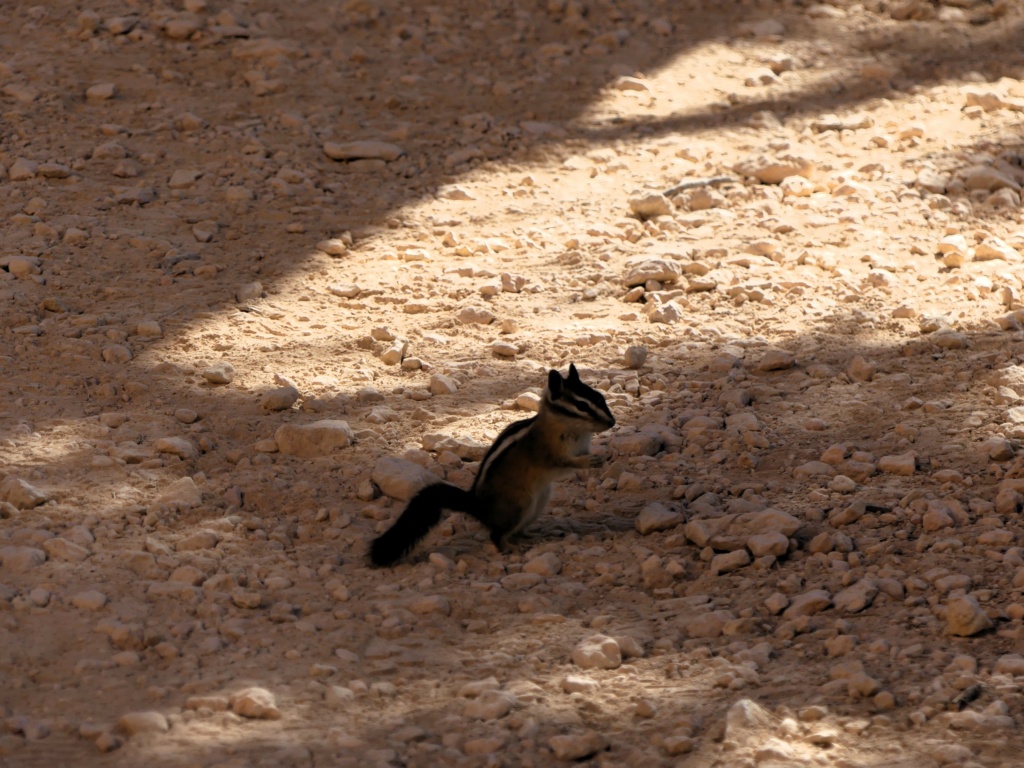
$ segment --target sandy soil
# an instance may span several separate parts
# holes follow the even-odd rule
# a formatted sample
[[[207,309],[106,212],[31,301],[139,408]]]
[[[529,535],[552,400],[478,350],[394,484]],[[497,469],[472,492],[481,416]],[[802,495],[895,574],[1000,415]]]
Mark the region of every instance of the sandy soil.
[[[616,0],[527,2],[187,1],[182,4],[6,2],[0,15],[0,760],[4,766],[548,766],[579,759],[601,766],[1017,766],[1024,746],[1024,425],[1023,8],[1012,0],[720,3]],[[369,569],[366,543],[402,510],[399,487],[422,467],[461,486],[470,483],[481,449],[528,410],[549,369],[573,363],[607,398],[619,425],[594,441],[609,461],[558,485],[549,513],[509,553],[496,553],[477,524],[453,515],[399,566]],[[281,427],[326,420],[339,446],[288,453]]]

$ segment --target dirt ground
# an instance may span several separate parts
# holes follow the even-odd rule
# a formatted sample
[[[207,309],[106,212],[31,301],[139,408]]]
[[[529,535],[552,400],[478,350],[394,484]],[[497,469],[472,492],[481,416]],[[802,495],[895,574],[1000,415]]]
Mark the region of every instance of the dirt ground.
[[[549,766],[580,760],[603,766],[843,767],[1020,766],[1024,742],[1024,364],[1024,7],[1015,0],[572,1],[182,0],[53,1],[0,7],[0,765],[9,766]],[[367,542],[389,526],[421,469],[468,487],[483,449],[512,421],[527,417],[549,371],[573,363],[605,396],[619,424],[594,440],[606,463],[558,484],[548,513],[509,552],[497,553],[478,524],[454,514],[394,569],[369,568]],[[314,442],[288,428],[322,422],[328,442]]]

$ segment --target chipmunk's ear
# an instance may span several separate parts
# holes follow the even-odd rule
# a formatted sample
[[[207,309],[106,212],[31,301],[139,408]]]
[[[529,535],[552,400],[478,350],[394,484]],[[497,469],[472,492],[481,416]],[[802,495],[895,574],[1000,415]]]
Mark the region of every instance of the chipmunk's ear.
[[[566,381],[573,382],[579,382],[580,378],[577,370],[574,364],[572,362],[569,368],[569,374]]]
[[[547,387],[552,397],[557,398],[560,394],[562,390],[564,381],[560,373],[556,370],[553,369],[549,371]]]

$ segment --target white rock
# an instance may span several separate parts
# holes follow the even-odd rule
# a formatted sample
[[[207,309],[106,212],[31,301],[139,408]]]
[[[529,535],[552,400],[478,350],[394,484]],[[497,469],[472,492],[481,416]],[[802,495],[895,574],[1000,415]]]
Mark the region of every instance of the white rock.
[[[985,612],[980,606],[976,598],[971,595],[962,595],[962,596],[950,598],[946,605],[947,633],[958,636],[971,636],[991,628],[992,622]]]
[[[674,209],[672,202],[663,194],[658,192],[635,193],[629,200],[629,206],[632,212],[642,219],[646,219],[651,217],[671,214]]]
[[[716,555],[712,558],[709,570],[714,575],[730,572],[736,570],[749,564],[751,561],[750,553],[745,549],[739,549],[733,551]]]
[[[228,384],[234,379],[235,373],[235,368],[229,363],[225,361],[221,361],[206,368],[202,373],[203,377],[211,383],[218,384]]]
[[[726,714],[726,720],[722,746],[731,751],[751,746],[760,746],[766,733],[774,732],[778,720],[765,709],[756,703],[748,699],[740,699],[730,707]]]
[[[634,370],[641,368],[644,364],[648,356],[648,349],[643,346],[630,346],[624,351],[623,360],[625,367]]]
[[[757,365],[757,370],[764,372],[789,369],[794,366],[796,361],[794,355],[786,350],[778,349],[772,349],[765,353]]]
[[[891,474],[907,476],[913,475],[916,469],[916,454],[912,451],[903,454],[883,456],[879,460],[877,466],[879,471]]]
[[[494,313],[483,307],[469,306],[463,308],[456,314],[456,318],[461,322],[467,324],[479,324],[486,325],[492,323],[496,317]]]
[[[850,613],[857,613],[869,607],[872,603],[879,590],[875,582],[868,578],[864,578],[835,594],[834,601],[836,609]]]
[[[161,337],[163,332],[161,327],[158,322],[150,320],[146,321],[142,321],[136,325],[135,332],[137,335],[150,338],[157,338]]]
[[[229,704],[232,712],[243,717],[259,719],[277,719],[281,718],[281,712],[277,707],[274,695],[268,689],[257,687],[251,687],[235,693],[230,697]]]
[[[362,288],[355,284],[332,284],[327,287],[331,294],[342,298],[353,299],[357,298],[362,292]]]
[[[777,184],[787,177],[800,175],[809,178],[814,172],[815,166],[813,162],[806,158],[789,155],[774,157],[775,156],[758,155],[747,159],[736,164],[732,167],[734,171],[743,175],[753,177],[766,184]]]
[[[63,538],[57,537],[43,542],[43,548],[51,559],[69,562],[81,562],[88,558],[90,554],[88,549],[78,544]]]
[[[327,456],[352,444],[354,436],[347,422],[339,420],[322,420],[308,424],[284,424],[276,430],[274,438],[281,453],[306,458]]]
[[[678,263],[663,259],[644,259],[639,261],[631,261],[626,264],[626,272],[623,278],[623,283],[626,287],[643,286],[649,281],[656,281],[660,283],[669,283],[678,281],[682,274],[682,270]]]
[[[526,392],[519,395],[516,400],[517,407],[527,411],[538,412],[540,407],[541,399],[540,395],[533,392]]]
[[[1001,259],[1013,263],[1017,263],[1024,260],[1021,253],[1001,239],[997,237],[988,237],[975,247],[974,252],[974,261],[983,261]]]
[[[579,734],[565,734],[552,737],[547,741],[557,759],[564,761],[576,761],[581,760],[604,750],[608,747],[608,740],[604,735],[595,731],[587,731]]]
[[[385,495],[405,502],[427,485],[439,482],[439,478],[422,466],[406,459],[385,456],[380,458],[375,462],[371,475],[371,479],[381,490]]]
[[[562,566],[561,560],[553,553],[548,552],[540,555],[526,562],[523,567],[523,572],[528,573],[537,574],[547,578],[555,576],[561,572]]]
[[[175,481],[166,487],[162,493],[155,499],[156,503],[190,507],[199,506],[202,502],[202,492],[196,485],[194,480],[187,476]]]
[[[9,546],[0,548],[0,566],[6,571],[13,573],[22,573],[45,562],[47,558],[45,551],[36,548],[24,546]]]
[[[395,339],[390,347],[381,354],[381,362],[387,365],[398,365],[403,361],[409,346],[408,341],[403,339]]]
[[[683,515],[667,508],[659,502],[653,502],[644,506],[635,521],[635,527],[640,534],[645,535],[658,531],[668,530],[675,527],[684,521]]]
[[[562,679],[561,687],[563,691],[567,693],[591,693],[595,692],[600,688],[600,684],[595,680],[591,678],[579,675],[569,675]]]
[[[170,726],[166,718],[162,713],[154,711],[128,712],[117,720],[117,728],[128,737],[142,733],[160,733],[167,732]]]
[[[826,609],[832,605],[832,599],[827,591],[818,589],[810,591],[793,597],[790,604],[783,614],[783,619],[791,619],[803,616],[811,616]]]
[[[5,501],[22,510],[32,509],[48,501],[50,497],[47,493],[37,488],[26,481],[13,475],[8,475],[0,484],[0,500]]]
[[[472,681],[463,684],[459,691],[459,696],[466,698],[476,698],[486,691],[491,690],[497,690],[501,687],[498,679],[492,676],[484,679]]]
[[[458,389],[458,383],[451,377],[440,374],[433,374],[430,379],[428,387],[429,391],[435,395],[447,395],[454,394]]]
[[[495,720],[506,716],[517,702],[517,698],[512,692],[491,689],[483,691],[475,698],[468,702],[463,709],[463,716],[479,720]]]
[[[605,635],[597,634],[582,640],[572,651],[572,662],[583,669],[614,669],[619,667],[622,662],[621,650],[616,640]]]
[[[1005,654],[999,657],[993,667],[993,674],[1006,674],[1014,676],[1024,676],[1024,657],[1018,654]]]
[[[197,459],[199,455],[198,449],[188,439],[179,437],[167,437],[157,439],[154,443],[155,450],[160,453],[166,453],[177,456],[182,459],[188,461],[193,461]]]
[[[319,241],[316,246],[317,250],[332,256],[336,257],[345,255],[348,250],[348,244],[345,239],[339,238],[331,238],[325,240]]]
[[[746,541],[746,545],[754,557],[772,556],[781,557],[787,554],[789,547],[789,537],[781,532],[776,531],[750,536]]]
[[[178,540],[175,544],[176,551],[192,551],[212,549],[219,543],[219,536],[215,531],[205,530],[194,531],[182,539]]]
[[[107,597],[102,593],[96,590],[86,590],[75,595],[71,600],[71,605],[81,610],[95,611],[105,606],[107,602]]]
[[[397,145],[386,142],[374,140],[363,140],[343,143],[327,142],[323,145],[323,150],[331,159],[339,160],[377,159],[387,161],[394,161],[404,154],[402,148]]]
[[[270,411],[281,411],[290,409],[299,398],[300,394],[297,388],[291,384],[266,391],[260,401],[261,407]]]
[[[685,318],[685,310],[675,300],[671,300],[662,304],[653,302],[648,305],[647,315],[650,322],[655,323],[673,324],[679,322]]]
[[[263,293],[263,287],[261,283],[257,281],[245,284],[236,289],[235,296],[237,302],[242,303],[247,303],[255,301],[261,298]]]
[[[502,340],[496,340],[490,344],[490,349],[492,353],[500,357],[507,358],[513,358],[518,354],[519,350],[518,346],[512,343]]]
[[[119,344],[112,344],[104,347],[101,352],[102,357],[105,362],[112,363],[126,363],[134,357],[131,351],[127,346]]]
[[[8,170],[8,175],[11,181],[22,181],[31,179],[37,175],[39,167],[38,163],[24,158],[17,158]]]

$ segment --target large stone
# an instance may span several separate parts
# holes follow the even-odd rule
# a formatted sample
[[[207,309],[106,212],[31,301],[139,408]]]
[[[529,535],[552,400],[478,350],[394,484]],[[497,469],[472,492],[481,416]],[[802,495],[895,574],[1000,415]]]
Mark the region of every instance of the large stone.
[[[765,372],[788,369],[793,367],[796,361],[794,355],[786,350],[778,349],[772,349],[767,351],[761,359],[757,366],[758,371]]]
[[[162,493],[155,499],[156,503],[178,506],[192,507],[199,506],[202,502],[202,493],[191,477],[187,476],[175,481],[166,487]]]
[[[684,520],[682,515],[667,508],[659,502],[652,502],[644,507],[636,518],[635,524],[637,531],[644,536],[657,531],[668,530],[677,526]]]
[[[6,571],[16,573],[22,573],[45,562],[48,557],[44,551],[36,548],[24,546],[10,546],[0,548],[0,566]]]
[[[801,520],[786,512],[772,507],[763,510],[743,513],[734,518],[728,528],[727,533],[731,536],[747,537],[767,533],[780,533],[787,537],[791,536],[804,524]]]
[[[602,734],[595,731],[588,731],[580,734],[567,734],[551,737],[548,742],[557,759],[565,761],[579,761],[607,748],[608,744],[607,738]]]
[[[836,594],[834,599],[835,609],[851,613],[857,613],[869,607],[872,603],[879,590],[877,585],[872,579],[864,578]]]
[[[700,547],[707,546],[714,537],[725,534],[736,515],[725,515],[720,517],[700,518],[690,520],[684,528],[684,535],[692,542]]]
[[[81,562],[88,558],[90,553],[85,547],[63,538],[57,537],[43,542],[43,548],[51,559],[72,562]]]
[[[674,208],[672,202],[663,194],[659,192],[643,192],[633,195],[629,200],[629,205],[632,212],[641,219],[645,219],[656,216],[672,214]]]
[[[778,531],[752,535],[746,541],[746,545],[754,557],[772,556],[781,557],[787,554],[789,547],[789,537]]]
[[[405,502],[427,485],[440,482],[439,478],[422,466],[414,462],[396,457],[382,457],[377,460],[371,473],[371,479],[385,495]]]
[[[614,669],[619,667],[622,662],[621,650],[616,640],[607,636],[598,634],[587,638],[579,643],[572,651],[572,662],[583,669]]]
[[[294,385],[286,385],[266,391],[261,399],[261,407],[270,411],[281,411],[289,409],[300,398],[300,392]]]
[[[323,151],[329,157],[335,160],[379,159],[385,161],[392,161],[397,159],[405,153],[402,148],[394,144],[376,140],[363,140],[342,143],[326,142],[323,146]]]
[[[713,575],[717,575],[733,571],[745,566],[750,563],[751,559],[749,554],[746,549],[738,549],[725,553],[716,555],[712,558],[709,570]]]
[[[805,158],[793,156],[782,156],[776,157],[760,155],[741,161],[733,166],[734,171],[745,176],[751,176],[766,184],[779,184],[783,179],[793,176],[801,176],[809,178],[815,169],[814,163]]]
[[[915,452],[911,451],[903,454],[883,456],[878,460],[878,467],[879,471],[891,474],[906,476],[913,475],[916,469],[916,457]]]
[[[219,361],[203,370],[202,374],[205,379],[211,383],[216,384],[228,384],[234,379],[235,373],[235,368],[229,363],[225,361]]]
[[[277,708],[274,695],[266,689],[258,687],[251,687],[238,692],[231,696],[229,702],[232,712],[243,717],[258,719],[277,719],[281,718],[281,711]]]
[[[167,732],[170,727],[166,718],[162,713],[154,711],[129,712],[121,716],[117,722],[118,729],[127,736],[131,736],[142,733],[158,733]]]
[[[675,262],[662,259],[646,259],[627,263],[626,267],[627,271],[622,281],[626,287],[643,285],[651,280],[663,283],[675,282],[682,276],[682,268]]]
[[[306,458],[311,458],[329,455],[340,449],[346,448],[353,442],[354,436],[347,422],[339,420],[323,420],[307,424],[284,424],[275,433],[275,440],[281,453]]]
[[[976,598],[971,595],[962,595],[957,597],[950,598],[946,606],[947,633],[958,636],[972,636],[991,628],[992,621],[980,606]]]
[[[463,709],[463,715],[468,718],[480,720],[494,720],[502,718],[509,713],[518,700],[512,692],[491,689],[482,691],[480,695],[468,702]]]
[[[477,324],[486,325],[492,323],[496,318],[495,314],[485,307],[473,306],[468,306],[463,308],[457,313],[456,318],[461,322],[465,324]]]
[[[154,443],[155,450],[160,453],[165,453],[177,456],[182,459],[188,461],[193,461],[198,458],[199,454],[198,450],[190,440],[180,437],[166,437],[157,439]]]
[[[44,503],[49,499],[49,495],[22,479],[12,475],[5,478],[0,484],[0,500],[5,501],[20,509],[31,509]]]
[[[731,706],[726,714],[723,741],[723,745],[726,749],[731,751],[750,746],[760,746],[764,741],[766,733],[774,732],[777,727],[777,719],[766,710],[758,704],[748,699],[741,699]]]
[[[783,619],[792,619],[797,617],[814,615],[826,609],[832,605],[832,598],[826,590],[812,590],[794,597],[789,606],[783,613]]]

